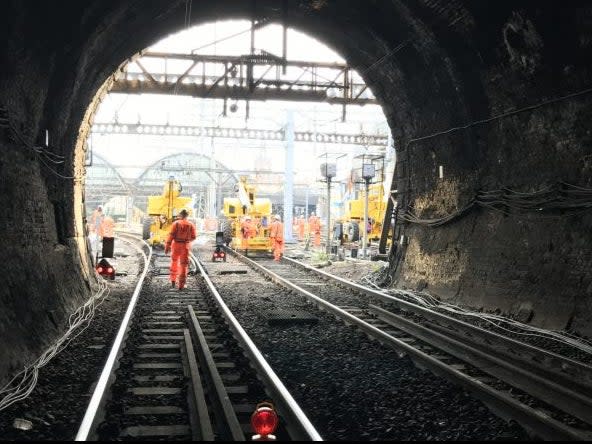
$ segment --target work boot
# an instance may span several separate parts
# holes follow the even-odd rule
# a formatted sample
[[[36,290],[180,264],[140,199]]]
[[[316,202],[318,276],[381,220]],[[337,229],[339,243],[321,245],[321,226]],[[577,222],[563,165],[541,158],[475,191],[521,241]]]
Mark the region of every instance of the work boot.
[[[176,282],[175,281],[171,281],[171,287],[174,288],[176,287]]]

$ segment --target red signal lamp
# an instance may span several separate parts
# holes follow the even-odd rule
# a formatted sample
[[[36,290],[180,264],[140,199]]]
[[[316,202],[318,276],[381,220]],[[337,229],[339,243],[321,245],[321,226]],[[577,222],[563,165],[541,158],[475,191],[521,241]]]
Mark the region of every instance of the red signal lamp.
[[[254,412],[251,417],[251,426],[255,434],[252,438],[253,441],[275,441],[277,436],[273,435],[279,423],[279,418],[273,406],[270,402],[265,402],[258,404]]]
[[[115,270],[111,264],[105,259],[104,258],[100,260],[96,267],[96,272],[100,275],[107,279],[109,279],[114,280],[115,276]]]

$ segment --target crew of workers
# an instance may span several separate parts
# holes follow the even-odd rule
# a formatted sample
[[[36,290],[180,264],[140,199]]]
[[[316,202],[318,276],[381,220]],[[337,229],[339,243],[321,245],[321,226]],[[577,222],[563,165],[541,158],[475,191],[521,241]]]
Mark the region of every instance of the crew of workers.
[[[189,212],[183,208],[179,213],[176,220],[172,225],[165,244],[165,254],[171,254],[170,275],[171,286],[180,290],[185,289],[189,263],[189,254],[192,242],[196,239],[197,230],[194,224],[187,219]],[[88,226],[91,236],[98,240],[102,239],[113,240],[115,222],[110,216],[103,213],[102,207],[98,206],[92,213]],[[285,245],[284,232],[284,225],[277,214],[272,217],[272,222],[269,227],[269,237],[271,241],[275,261],[280,261],[283,254]],[[259,228],[259,221],[253,219],[250,215],[246,215],[240,224],[241,234],[241,247],[246,251],[248,250],[249,240],[257,236]],[[308,220],[308,228],[309,236],[314,237],[314,245],[319,247],[321,227],[320,220],[313,211]],[[305,240],[305,218],[301,215],[297,220],[296,224],[299,240]]]
[[[196,239],[197,233],[195,225],[187,219],[189,214],[186,209],[182,209],[178,214],[178,218],[172,225],[165,244],[165,254],[171,253],[170,275],[169,275],[172,288],[178,287],[179,290],[183,290],[186,284],[189,262],[189,254],[192,242]]]

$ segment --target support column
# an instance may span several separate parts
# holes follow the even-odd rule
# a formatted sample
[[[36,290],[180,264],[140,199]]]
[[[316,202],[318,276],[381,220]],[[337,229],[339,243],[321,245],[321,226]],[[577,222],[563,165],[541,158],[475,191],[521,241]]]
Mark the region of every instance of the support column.
[[[369,196],[368,198],[369,190],[369,179],[365,179],[365,189],[364,210],[363,233],[363,239],[362,256],[365,260],[367,258],[367,254],[368,234],[367,230],[368,220],[368,204]]]
[[[285,163],[284,198],[283,203],[284,213],[283,217],[284,227],[284,234],[285,242],[293,242],[292,224],[293,220],[293,185],[294,163],[294,142],[295,138],[294,133],[294,114],[292,110],[289,110],[286,115],[285,136]]]
[[[326,248],[326,252],[328,255],[331,254],[331,212],[330,214],[331,206],[331,177],[327,177],[327,225],[326,229],[327,235]]]

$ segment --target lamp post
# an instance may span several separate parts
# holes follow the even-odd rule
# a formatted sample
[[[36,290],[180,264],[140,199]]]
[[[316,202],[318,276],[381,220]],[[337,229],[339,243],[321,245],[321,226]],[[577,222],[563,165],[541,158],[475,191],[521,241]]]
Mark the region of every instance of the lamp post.
[[[369,191],[369,185],[371,181],[375,176],[375,165],[370,163],[371,164],[362,164],[362,178],[364,179],[365,187],[364,213],[363,234],[363,238],[362,255],[365,260],[367,257],[367,252],[368,228],[368,213]]]
[[[325,179],[327,183],[327,238],[326,251],[328,255],[331,251],[331,235],[330,213],[331,195],[330,197],[331,189],[331,179],[336,176],[336,163],[322,163],[321,166],[321,174]]]

